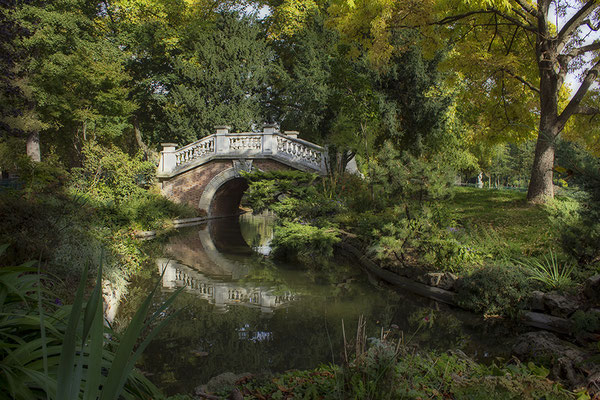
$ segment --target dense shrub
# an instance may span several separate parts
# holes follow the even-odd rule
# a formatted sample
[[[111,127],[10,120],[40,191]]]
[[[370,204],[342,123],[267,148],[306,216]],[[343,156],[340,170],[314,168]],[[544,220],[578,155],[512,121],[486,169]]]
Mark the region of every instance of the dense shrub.
[[[520,267],[509,264],[488,265],[459,281],[457,301],[461,307],[480,313],[491,315],[514,315],[523,308],[532,289],[532,282],[526,274]]]
[[[131,157],[115,146],[105,147],[90,141],[85,144],[82,152],[83,158],[82,167],[72,169],[72,190],[79,194],[85,194],[95,201],[107,203],[111,202],[118,203],[143,195],[153,183],[156,169],[151,162],[143,161],[141,152]]]
[[[579,189],[569,191],[570,199],[558,200],[550,204],[549,208],[553,211],[556,228],[560,230],[562,245],[565,252],[573,257],[581,264],[592,264],[600,262],[600,170],[596,164],[596,169],[591,168],[581,174],[579,181]]]
[[[23,188],[19,190],[0,190],[0,213],[3,217],[3,222],[0,226],[0,243],[10,243],[7,258],[16,264],[33,257],[42,259],[45,269],[64,278],[67,286],[74,284],[82,269],[90,260],[97,260],[103,251],[106,260],[105,277],[109,278],[115,287],[124,293],[127,279],[148,259],[139,242],[133,238],[133,229],[159,229],[168,227],[167,220],[180,216],[193,215],[193,210],[173,203],[152,191],[155,168],[153,164],[143,161],[139,155],[131,157],[117,148],[107,148],[90,142],[85,145],[82,168],[73,169],[70,174],[58,163],[53,160],[33,163],[25,159],[16,164]]]
[[[455,171],[439,158],[427,159],[423,157],[416,157],[407,152],[401,152],[395,149],[390,143],[386,143],[373,164],[371,175],[369,179],[373,186],[374,196],[381,197],[387,206],[396,206],[400,205],[404,207],[407,218],[411,218],[413,214],[419,214],[426,211],[436,203],[451,196],[451,186],[454,180]]]
[[[98,210],[98,215],[102,223],[116,227],[133,226],[143,229],[156,229],[160,227],[164,219],[179,216],[191,216],[194,212],[184,206],[176,205],[150,190],[154,186],[156,168],[153,163],[143,160],[141,152],[132,157],[115,147],[103,147],[93,142],[89,142],[84,146],[82,167],[72,169],[69,191],[72,195],[82,197]]]

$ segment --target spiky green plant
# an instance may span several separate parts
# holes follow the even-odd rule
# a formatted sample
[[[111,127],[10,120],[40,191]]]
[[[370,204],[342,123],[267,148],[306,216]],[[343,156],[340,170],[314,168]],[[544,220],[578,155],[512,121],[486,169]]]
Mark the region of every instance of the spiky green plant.
[[[167,323],[173,315],[160,321],[156,319],[172,302],[179,291],[169,298],[150,318],[146,318],[156,286],[143,303],[122,336],[104,326],[101,290],[101,267],[94,288],[86,303],[83,294],[87,278],[86,266],[72,306],[55,305],[53,296],[41,286],[39,271],[29,262],[19,267],[0,267],[0,399],[69,399],[154,399],[163,397],[157,388],[140,373],[134,369],[134,364],[148,344]],[[136,348],[136,343],[145,329],[156,322],[155,326]],[[7,247],[0,246],[0,257]]]
[[[574,266],[569,264],[560,265],[556,255],[551,249],[549,255],[545,255],[543,261],[536,259],[532,259],[525,261],[518,261],[517,263],[524,267],[531,275],[530,279],[542,282],[548,289],[564,289],[572,284],[571,275],[574,269]]]

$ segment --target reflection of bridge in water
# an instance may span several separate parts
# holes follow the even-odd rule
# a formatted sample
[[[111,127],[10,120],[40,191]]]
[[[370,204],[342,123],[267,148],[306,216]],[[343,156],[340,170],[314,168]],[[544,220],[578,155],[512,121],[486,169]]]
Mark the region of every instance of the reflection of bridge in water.
[[[274,289],[248,284],[242,285],[237,282],[227,282],[209,277],[187,266],[168,259],[158,259],[157,262],[160,274],[165,269],[162,282],[163,288],[169,290],[173,290],[180,287],[186,287],[185,291],[193,294],[207,301],[221,311],[226,311],[227,305],[241,305],[253,308],[257,308],[266,313],[274,312],[273,310],[284,306],[297,298],[292,292],[277,294]]]

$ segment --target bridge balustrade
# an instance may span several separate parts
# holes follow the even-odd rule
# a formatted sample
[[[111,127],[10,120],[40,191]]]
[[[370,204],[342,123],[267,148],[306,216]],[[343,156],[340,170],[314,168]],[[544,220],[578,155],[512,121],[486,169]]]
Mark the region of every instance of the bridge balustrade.
[[[271,158],[297,168],[323,174],[327,173],[325,163],[327,155],[325,149],[313,143],[297,138],[297,132],[289,131],[284,133],[276,132],[274,127],[266,127],[263,132],[255,133],[229,133],[229,127],[217,127],[216,133],[177,149],[175,144],[164,142],[158,170],[159,177],[169,177],[214,159],[238,159]]]
[[[215,141],[213,136],[209,136],[191,144],[184,147],[176,151],[175,155],[176,159],[176,166],[182,165],[204,156],[215,152]]]

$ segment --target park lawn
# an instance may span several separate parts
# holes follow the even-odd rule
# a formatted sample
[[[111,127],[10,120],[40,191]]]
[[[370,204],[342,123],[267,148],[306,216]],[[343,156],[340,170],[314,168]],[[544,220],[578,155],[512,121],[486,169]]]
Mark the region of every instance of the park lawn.
[[[517,258],[525,256],[538,256],[547,254],[551,250],[560,251],[558,240],[558,231],[552,226],[550,209],[541,205],[529,205],[526,201],[526,193],[512,190],[482,189],[471,187],[454,187],[453,192],[454,196],[444,204],[446,208],[457,227],[461,229],[463,243],[471,244],[477,248],[493,255],[510,258]]]

